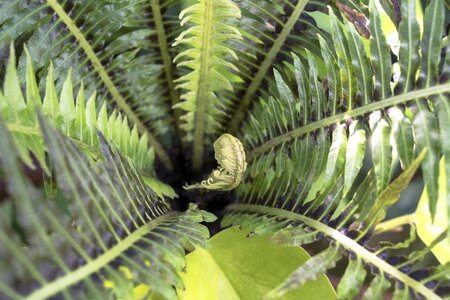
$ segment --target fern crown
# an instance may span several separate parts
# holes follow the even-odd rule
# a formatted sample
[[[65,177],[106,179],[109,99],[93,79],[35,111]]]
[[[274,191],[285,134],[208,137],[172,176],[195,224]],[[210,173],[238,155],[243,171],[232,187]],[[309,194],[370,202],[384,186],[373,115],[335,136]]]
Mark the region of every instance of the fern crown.
[[[87,1],[20,1],[0,1],[0,188],[0,234],[0,299],[105,299],[178,299],[195,292],[198,279],[192,270],[219,268],[219,276],[238,298],[285,299],[340,267],[339,281],[333,286],[337,299],[381,299],[387,294],[395,299],[445,299],[449,297],[450,251],[450,100],[450,47],[448,43],[449,4],[445,1],[336,0],[324,1],[251,0]],[[235,225],[246,233],[247,238],[266,237],[274,247],[302,247],[311,254],[303,264],[293,266],[282,279],[257,289],[248,289],[260,274],[234,277],[226,263],[228,247],[215,248],[222,234],[211,237],[209,233]],[[405,202],[412,210],[393,213]]]

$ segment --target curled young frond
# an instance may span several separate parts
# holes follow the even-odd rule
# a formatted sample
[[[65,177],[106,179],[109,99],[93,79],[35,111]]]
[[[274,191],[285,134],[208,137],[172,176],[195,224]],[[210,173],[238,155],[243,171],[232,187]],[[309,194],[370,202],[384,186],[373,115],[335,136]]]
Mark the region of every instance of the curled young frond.
[[[194,189],[204,189],[222,191],[227,191],[235,189],[239,184],[247,167],[245,151],[241,142],[233,136],[229,134],[223,134],[216,140],[214,144],[215,158],[219,164],[219,168],[215,169],[208,178],[200,183],[184,186],[185,190]]]

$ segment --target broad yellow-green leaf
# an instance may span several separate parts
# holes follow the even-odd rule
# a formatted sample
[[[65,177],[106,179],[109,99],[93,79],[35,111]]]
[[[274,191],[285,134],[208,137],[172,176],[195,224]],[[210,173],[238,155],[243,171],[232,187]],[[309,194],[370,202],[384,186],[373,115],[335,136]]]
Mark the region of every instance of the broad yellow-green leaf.
[[[261,236],[246,237],[248,230],[241,230],[236,226],[216,234],[207,244],[206,249],[198,249],[187,256],[187,263],[186,272],[182,276],[186,289],[180,292],[180,298],[186,300],[197,300],[234,299],[251,300],[261,299],[261,297],[283,281],[286,277],[300,265],[307,261],[310,257],[306,251],[299,247],[285,246],[280,246],[270,242],[267,237]],[[317,280],[307,283],[301,287],[290,292],[279,299],[321,299],[335,299],[336,297],[331,284],[325,276],[321,276]]]
[[[329,269],[333,268],[337,260],[341,258],[339,246],[331,246],[323,251],[307,260],[302,264],[277,286],[266,294],[263,299],[275,299],[287,297],[291,292],[302,286],[319,278]]]

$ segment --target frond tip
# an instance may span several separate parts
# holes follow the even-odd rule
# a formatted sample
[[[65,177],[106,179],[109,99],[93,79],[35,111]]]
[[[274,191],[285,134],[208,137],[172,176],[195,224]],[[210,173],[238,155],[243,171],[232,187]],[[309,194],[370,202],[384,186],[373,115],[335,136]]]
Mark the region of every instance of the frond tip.
[[[227,191],[232,190],[238,186],[247,167],[245,151],[240,140],[229,134],[222,134],[214,143],[215,158],[220,166],[212,172],[208,178],[200,183],[184,186],[185,190],[194,189],[204,189],[222,191]]]

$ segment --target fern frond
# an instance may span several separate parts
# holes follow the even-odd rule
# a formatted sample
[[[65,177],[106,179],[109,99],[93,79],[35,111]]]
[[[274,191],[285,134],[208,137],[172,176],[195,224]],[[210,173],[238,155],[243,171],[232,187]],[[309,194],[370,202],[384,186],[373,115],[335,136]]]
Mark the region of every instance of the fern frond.
[[[432,133],[442,131],[447,132],[448,137],[448,128],[439,128],[439,116],[449,121],[450,115],[450,110],[446,108],[445,112],[437,115],[430,110],[428,104],[428,100],[436,101],[436,109],[440,107],[443,108],[449,105],[449,101],[448,94],[435,94],[428,99],[424,98],[420,98],[416,99],[416,116],[413,121],[417,142],[419,149],[428,148],[429,153],[423,163],[424,181],[426,185],[430,200],[430,211],[433,216],[436,211],[438,188],[439,160],[442,154],[449,158],[450,152],[448,148],[444,152],[440,145],[446,145],[445,140],[440,140],[439,135],[436,136]],[[445,9],[442,1],[432,1],[425,11],[424,22],[424,32],[422,38],[420,47],[422,56],[420,63],[419,74],[417,84],[419,88],[435,86],[439,81],[440,50],[441,46],[440,41],[442,34],[442,30],[434,30],[434,28],[441,28],[444,26],[445,14]],[[422,130],[418,128],[426,128],[426,130]]]
[[[53,0],[43,2],[11,1],[0,3],[0,47],[4,52],[11,42],[15,41],[16,51],[19,55],[19,76],[22,81],[25,75],[26,57],[21,52],[25,42],[30,51],[31,59],[40,79],[44,77],[51,60],[55,65],[54,76],[59,94],[68,69],[72,67],[73,83],[77,87],[84,81],[86,91],[91,94],[94,90],[101,91],[98,95],[100,104],[106,101],[112,105],[116,105],[132,124],[136,126],[141,134],[147,133],[150,145],[154,147],[157,156],[168,169],[173,169],[169,156],[156,137],[161,135],[166,147],[171,147],[174,143],[174,132],[167,86],[164,82],[162,59],[156,42],[160,34],[149,24],[161,23],[149,15],[150,4],[143,1],[89,1],[79,0],[69,3],[61,3]],[[165,15],[162,22],[168,22]],[[174,28],[173,25],[164,28]]]
[[[438,167],[438,161],[434,161],[436,155],[437,139],[441,130],[434,126],[419,127],[427,129],[416,130],[414,137],[416,141],[406,138],[412,136],[411,123],[421,121],[423,114],[416,114],[411,120],[405,116],[410,110],[404,111],[394,107],[400,104],[409,104],[416,98],[427,97],[437,106],[445,106],[448,101],[445,93],[449,91],[450,84],[444,81],[429,87],[419,88],[409,92],[370,102],[366,105],[362,103],[350,110],[345,102],[337,106],[338,110],[334,113],[327,108],[339,103],[338,93],[328,93],[324,95],[320,84],[316,60],[311,54],[307,54],[308,66],[303,66],[300,59],[294,56],[294,61],[297,90],[286,93],[283,86],[289,86],[281,80],[281,76],[276,75],[279,97],[274,101],[261,100],[254,108],[252,116],[243,131],[247,137],[245,148],[249,150],[249,160],[273,160],[273,148],[283,146],[275,152],[281,154],[290,145],[294,148],[303,136],[313,136],[317,143],[321,138],[323,129],[343,121],[351,123],[355,118],[361,118],[371,113],[370,122],[372,148],[375,160],[375,173],[380,191],[384,188],[389,180],[393,165],[390,161],[390,142],[389,138],[392,125],[394,130],[392,134],[395,142],[394,150],[405,168],[410,164],[415,143],[419,151],[427,146],[429,152],[424,162],[432,158],[433,165],[428,164],[428,169],[433,170]],[[359,93],[364,96],[368,86],[374,87],[370,92],[374,94],[384,94],[388,95],[392,92],[380,92],[385,89],[382,83],[386,79],[376,79],[380,76],[385,77],[385,75],[375,74],[375,82],[369,86],[365,83],[358,84]],[[378,63],[385,64],[383,69],[390,68],[390,61],[385,63],[385,59],[375,58],[372,64]],[[368,77],[362,76],[357,78],[358,82],[364,82]],[[371,42],[376,46],[381,43],[374,37]],[[442,78],[446,78],[446,67],[444,63]],[[385,109],[389,118],[381,113],[378,109]],[[433,1],[433,6],[428,6],[427,11],[431,10],[437,4]],[[380,48],[378,52],[389,51],[389,48]],[[430,146],[422,145],[425,141],[430,142]],[[432,182],[431,188],[436,188],[436,182]],[[411,110],[419,106],[412,105]],[[255,163],[255,170],[260,167]],[[309,68],[309,76],[305,70]],[[443,126],[443,134],[447,130]],[[428,115],[432,113],[428,108]],[[267,188],[273,186],[268,183]],[[326,48],[322,51],[330,51]],[[427,138],[433,136],[433,140]],[[351,35],[352,39],[357,36]],[[363,153],[362,148],[359,153]],[[444,120],[448,117],[443,116]]]
[[[288,0],[274,1],[261,1],[249,0],[247,1],[238,1],[237,4],[242,12],[241,21],[235,24],[243,34],[244,38],[241,42],[235,42],[239,60],[236,64],[244,82],[237,85],[234,92],[225,94],[234,105],[228,111],[228,116],[222,124],[231,134],[236,133],[246,117],[248,117],[249,108],[254,104],[259,97],[267,97],[274,82],[270,71],[275,67],[281,67],[283,60],[290,56],[290,52],[300,52],[307,48],[314,53],[320,53],[320,48],[317,39],[317,33],[329,41],[329,34],[318,27],[314,18],[314,14],[326,10],[327,1],[309,1],[302,0],[293,2]]]
[[[337,250],[332,246],[312,258],[294,272],[277,288],[268,294],[267,298],[274,296],[281,296],[305,282],[312,280],[334,266],[337,262],[348,254],[350,261],[344,276],[339,284],[338,291],[340,298],[345,299],[359,291],[368,272],[363,268],[369,266],[374,278],[364,296],[371,299],[382,299],[384,293],[391,285],[392,281],[396,282],[396,290],[417,296],[423,295],[428,299],[443,299],[440,297],[448,295],[446,288],[447,279],[437,276],[433,276],[433,272],[421,269],[417,260],[418,256],[422,258],[431,251],[431,247],[423,249],[419,255],[407,257],[391,249],[390,252],[384,251],[374,251],[369,245],[367,237],[362,239],[358,232],[341,227],[344,217],[328,224],[315,220],[325,207],[312,212],[309,217],[302,212],[297,213],[277,208],[251,204],[235,204],[228,207],[228,212],[222,223],[223,227],[234,225],[248,229],[252,229],[253,234],[273,234],[272,240],[277,243],[300,246],[319,240],[327,239],[337,243]],[[272,224],[267,224],[268,219],[273,220]],[[361,260],[356,266],[354,260]],[[353,270],[352,279],[348,278]],[[335,224],[341,222],[334,230]],[[284,224],[285,228],[279,228]],[[356,241],[353,239],[357,235]]]
[[[433,36],[425,35],[418,42],[412,15],[416,12],[415,1],[402,1],[402,20],[399,26],[400,33],[401,57],[399,62],[401,73],[399,81],[390,81],[394,76],[389,47],[381,31],[380,17],[372,0],[370,6],[370,56],[364,46],[365,42],[352,25],[347,24],[348,36],[343,33],[343,26],[333,10],[329,9],[334,49],[323,37],[319,37],[321,51],[313,54],[308,49],[301,53],[302,58],[293,53],[293,64],[285,62],[284,72],[274,70],[276,90],[272,97],[261,97],[255,105],[241,133],[245,147],[248,151],[248,172],[236,190],[236,203],[228,207],[230,215],[225,218],[223,225],[240,225],[258,229],[268,219],[276,219],[271,233],[279,231],[275,224],[284,224],[285,229],[274,236],[274,240],[299,244],[319,239],[324,235],[344,249],[356,262],[349,264],[349,268],[362,270],[361,263],[379,269],[366,294],[380,297],[391,284],[384,276],[398,282],[395,288],[398,295],[409,289],[415,294],[435,299],[446,294],[445,280],[426,284],[430,278],[430,272],[417,273],[417,258],[400,256],[396,247],[385,247],[389,257],[376,257],[382,253],[369,247],[368,241],[374,229],[384,218],[386,210],[396,202],[421,164],[427,189],[438,191],[439,161],[446,153],[442,148],[442,135],[449,135],[447,123],[450,86],[448,79],[448,56],[440,63],[445,44],[440,42],[443,31],[443,2],[431,1],[424,11],[428,18],[423,27]],[[293,273],[274,294],[284,293],[293,285],[301,283],[305,275],[301,266],[297,273]],[[348,282],[364,282],[362,278],[352,278],[348,275],[343,278],[340,295],[344,299],[355,293]],[[436,195],[429,198],[431,216],[435,216]],[[321,75],[319,65],[324,62],[328,65],[327,74]],[[403,171],[394,179],[394,168],[399,162]],[[364,160],[370,152],[372,159],[371,165],[364,165]],[[422,255],[431,252],[432,246],[423,246]],[[429,172],[437,172],[432,179],[426,177]],[[263,232],[270,232],[270,227],[265,226]],[[404,247],[411,246],[411,241],[405,242]],[[443,193],[450,194],[448,185]],[[422,43],[420,47],[406,47]],[[343,256],[337,254],[335,262]],[[351,246],[344,241],[355,242]],[[434,48],[433,55],[428,52]],[[399,262],[398,255],[404,260]]]
[[[200,0],[199,2],[183,10],[180,15],[181,25],[192,22],[193,26],[182,32],[173,45],[188,45],[188,49],[181,51],[173,61],[178,62],[177,67],[189,67],[190,72],[177,79],[178,88],[183,90],[182,101],[174,107],[186,111],[182,117],[183,123],[182,127],[186,132],[185,140],[193,143],[193,170],[200,171],[203,158],[205,140],[211,135],[218,132],[220,122],[226,103],[222,103],[219,99],[217,93],[224,90],[233,90],[232,83],[241,81],[237,74],[239,70],[230,62],[230,58],[237,59],[236,53],[227,46],[226,42],[233,39],[242,39],[239,31],[229,24],[231,20],[240,18],[240,10],[231,0]]]
[[[174,80],[174,69],[172,55],[169,48],[171,44],[168,39],[170,35],[176,33],[176,29],[172,28],[178,28],[178,26],[171,26],[170,30],[166,27],[170,27],[167,23],[168,23],[169,16],[164,16],[161,9],[168,4],[161,5],[159,0],[151,0],[151,9],[157,37],[159,51],[164,69],[164,76],[169,89],[168,93],[171,100],[171,106],[174,107],[180,100],[178,91],[176,91],[176,86]],[[179,120],[180,116],[180,111],[176,109],[173,112],[175,121],[176,129],[178,132],[180,128]],[[172,1],[171,6],[177,5],[179,1]]]
[[[27,101],[25,102],[20,86],[15,64],[15,52],[12,46],[3,89],[4,93],[0,98],[2,115],[15,141],[21,155],[22,160],[31,168],[35,167],[31,157],[30,151],[34,155],[45,170],[49,169],[45,159],[45,150],[35,112],[37,107],[42,109],[44,114],[52,121],[53,125],[62,130],[66,135],[83,144],[85,148],[99,148],[99,143],[96,131],[98,130],[117,146],[125,156],[132,160],[140,171],[154,176],[153,164],[154,160],[154,150],[148,146],[148,138],[146,134],[139,136],[137,126],[130,128],[126,117],[115,110],[108,116],[105,102],[97,114],[96,110],[96,91],[85,101],[84,85],[82,83],[75,101],[73,94],[72,71],[69,72],[64,82],[58,98],[54,80],[54,69],[52,64],[50,65],[46,82],[46,90],[42,101],[36,81],[30,55],[27,55],[26,96]]]
[[[211,215],[194,209],[181,213],[171,211],[167,204],[142,182],[136,171],[119,152],[105,142],[103,135],[98,135],[105,161],[97,164],[90,162],[73,142],[55,129],[40,115],[40,124],[56,176],[58,185],[62,189],[64,196],[61,204],[43,198],[42,193],[21,173],[20,162],[13,140],[1,119],[0,126],[2,171],[9,175],[5,178],[13,203],[4,203],[0,213],[0,257],[1,274],[0,295],[4,298],[19,298],[42,299],[54,296],[85,298],[111,297],[113,292],[120,290],[120,286],[144,284],[157,293],[167,298],[175,298],[175,287],[180,288],[182,284],[178,276],[184,264],[184,247],[202,244],[208,236],[208,231],[199,222],[212,220]],[[5,207],[9,204],[14,206],[14,215],[9,214]],[[108,290],[107,281],[114,281],[115,290]]]

